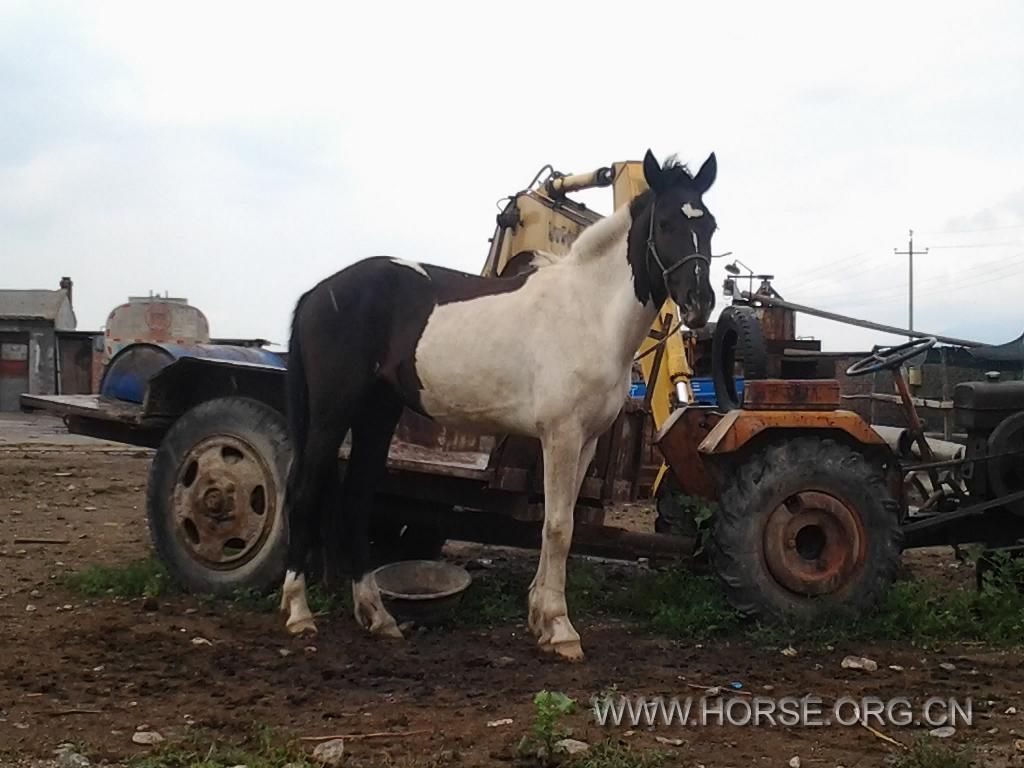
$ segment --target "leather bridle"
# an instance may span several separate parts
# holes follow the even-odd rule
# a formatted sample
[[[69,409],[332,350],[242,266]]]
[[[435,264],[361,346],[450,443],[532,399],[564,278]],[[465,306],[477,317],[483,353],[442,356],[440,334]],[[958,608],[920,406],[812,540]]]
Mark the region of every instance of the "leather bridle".
[[[671,296],[668,284],[668,278],[671,273],[688,263],[696,260],[703,261],[710,269],[710,257],[696,252],[684,257],[667,268],[657,252],[654,235],[655,217],[657,199],[652,193],[651,200],[651,208],[649,229],[647,241],[647,254],[652,257],[662,272],[662,277],[667,295]]]

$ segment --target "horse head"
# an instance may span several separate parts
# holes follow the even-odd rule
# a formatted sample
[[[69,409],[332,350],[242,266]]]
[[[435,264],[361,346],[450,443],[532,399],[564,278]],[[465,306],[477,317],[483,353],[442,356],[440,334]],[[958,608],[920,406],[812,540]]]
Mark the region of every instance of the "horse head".
[[[652,297],[659,305],[668,295],[680,308],[683,320],[689,328],[700,328],[706,324],[715,305],[715,294],[710,281],[711,239],[716,227],[715,219],[701,198],[713,183],[717,172],[717,161],[713,152],[693,177],[686,167],[673,160],[662,166],[648,149],[643,164],[645,179],[650,189],[646,211],[634,224],[647,225],[645,259]]]

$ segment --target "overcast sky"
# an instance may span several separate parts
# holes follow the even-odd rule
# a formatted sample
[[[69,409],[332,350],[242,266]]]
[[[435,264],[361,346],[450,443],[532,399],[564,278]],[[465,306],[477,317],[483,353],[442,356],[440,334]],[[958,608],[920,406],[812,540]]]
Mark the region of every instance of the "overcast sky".
[[[906,324],[907,264],[903,255],[909,227],[929,253],[915,260],[917,328],[992,342],[1005,342],[1024,331],[1024,6],[1014,2],[703,3],[687,2],[567,3],[305,3],[0,2],[0,287],[55,287],[62,274],[73,276],[79,329],[99,328],[114,305],[150,290],[186,297],[207,314],[214,336],[261,336],[284,344],[295,298],[317,280],[362,257],[382,253],[480,272],[494,225],[495,201],[523,187],[545,162],[570,173],[642,156],[647,147],[698,166],[711,150],[719,156],[718,182],[705,199],[721,226],[713,247],[775,277],[785,298],[893,324]],[[797,333],[822,338],[826,349],[863,348],[892,338],[801,316]],[[585,199],[607,214],[612,195],[602,191]],[[715,285],[724,277],[721,259],[715,263]]]

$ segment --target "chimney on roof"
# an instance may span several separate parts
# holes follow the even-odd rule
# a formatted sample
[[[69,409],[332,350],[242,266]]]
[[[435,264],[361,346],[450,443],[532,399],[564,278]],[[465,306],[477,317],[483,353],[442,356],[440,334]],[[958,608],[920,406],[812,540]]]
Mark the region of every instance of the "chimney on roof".
[[[69,302],[73,304],[73,280],[68,276],[63,276],[60,281],[60,288],[66,292]]]

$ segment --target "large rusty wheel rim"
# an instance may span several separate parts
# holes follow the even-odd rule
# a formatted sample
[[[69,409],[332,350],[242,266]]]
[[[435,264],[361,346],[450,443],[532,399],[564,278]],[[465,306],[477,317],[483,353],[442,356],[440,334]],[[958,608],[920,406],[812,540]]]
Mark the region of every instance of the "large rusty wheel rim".
[[[229,435],[216,435],[201,441],[191,447],[181,462],[172,494],[172,514],[177,537],[192,558],[206,567],[221,570],[237,568],[256,555],[274,527],[277,514],[278,494],[274,472],[258,450],[245,440]]]
[[[862,567],[865,559],[865,538],[859,517],[846,502],[828,493],[808,490],[787,496],[770,514],[764,527],[763,547],[764,559],[770,573],[779,584],[794,593],[806,596],[822,596],[841,590]]]

